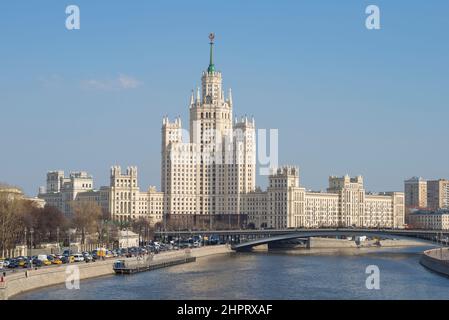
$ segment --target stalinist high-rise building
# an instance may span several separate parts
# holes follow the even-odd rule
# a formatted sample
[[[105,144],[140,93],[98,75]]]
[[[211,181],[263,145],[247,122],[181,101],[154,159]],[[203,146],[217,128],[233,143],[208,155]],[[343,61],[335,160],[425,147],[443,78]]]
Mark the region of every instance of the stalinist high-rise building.
[[[214,39],[214,34],[210,34],[210,59],[208,69],[202,72],[201,85],[196,92],[192,91],[189,106],[190,115],[189,132],[184,134],[180,117],[171,122],[166,116],[162,122],[161,175],[161,190],[165,195],[165,210],[168,220],[180,220],[184,222],[205,223],[216,223],[220,221],[233,224],[240,223],[241,211],[244,195],[255,190],[255,176],[256,172],[255,155],[256,150],[255,141],[255,124],[254,119],[242,118],[233,118],[233,102],[231,89],[225,97],[222,81],[222,73],[216,70],[213,59]]]
[[[111,167],[110,185],[93,191],[93,179],[86,174],[72,174],[70,182],[61,171],[47,173],[47,189],[39,193],[39,197],[70,215],[71,201],[93,201],[110,213],[112,219],[124,222],[142,218],[171,230],[191,228],[203,229],[210,228],[234,228],[242,226],[260,228],[306,228],[352,226],[377,228],[381,227],[398,228],[404,225],[404,192],[386,192],[378,193],[366,192],[362,175],[351,178],[348,174],[342,177],[330,176],[327,192],[310,191],[301,186],[298,166],[271,167],[266,191],[256,187],[256,147],[254,119],[235,118],[231,89],[225,96],[221,72],[217,71],[214,64],[214,35],[210,34],[210,58],[208,67],[201,75],[201,88],[193,89],[188,106],[190,118],[188,128],[184,129],[180,117],[170,121],[167,116],[162,119],[161,168],[161,192],[152,187],[145,191],[140,191],[136,167],[131,166],[123,173],[119,165]],[[437,199],[444,198],[446,188],[440,186]]]

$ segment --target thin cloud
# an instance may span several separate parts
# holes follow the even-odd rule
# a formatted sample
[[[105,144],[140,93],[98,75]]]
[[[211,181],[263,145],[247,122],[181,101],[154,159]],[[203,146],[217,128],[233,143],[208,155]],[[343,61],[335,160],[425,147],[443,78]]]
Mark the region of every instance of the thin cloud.
[[[63,81],[63,77],[57,74],[52,74],[50,75],[44,75],[37,78],[37,79],[42,86],[46,88],[50,88],[51,89],[60,87]]]
[[[133,89],[139,87],[143,83],[134,77],[124,74],[119,74],[117,78],[109,79],[89,79],[81,81],[81,85],[84,89],[99,90],[109,91],[110,90],[124,90]]]
[[[135,78],[127,75],[121,74],[120,73],[118,80],[120,84],[123,89],[129,89],[136,88],[141,85],[141,82]]]

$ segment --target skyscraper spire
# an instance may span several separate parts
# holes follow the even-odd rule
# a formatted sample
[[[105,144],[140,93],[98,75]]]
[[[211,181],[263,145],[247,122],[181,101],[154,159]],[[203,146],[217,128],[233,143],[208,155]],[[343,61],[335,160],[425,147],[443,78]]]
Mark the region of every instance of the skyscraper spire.
[[[199,103],[200,103],[200,89],[201,88],[197,87],[197,91],[196,102]]]
[[[210,43],[210,61],[208,69],[208,73],[211,73],[215,71],[215,67],[213,61],[213,48],[215,35],[214,33],[210,33],[209,35]]]
[[[190,105],[193,105],[194,103],[194,90],[192,90],[191,93]]]

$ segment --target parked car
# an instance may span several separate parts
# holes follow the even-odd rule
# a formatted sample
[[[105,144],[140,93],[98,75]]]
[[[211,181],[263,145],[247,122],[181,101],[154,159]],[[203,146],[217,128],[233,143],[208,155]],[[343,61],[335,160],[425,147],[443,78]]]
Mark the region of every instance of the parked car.
[[[32,260],[32,266],[35,267],[41,267],[45,264],[42,261],[36,258]],[[31,267],[31,263],[27,263],[27,267]]]
[[[8,268],[10,269],[14,269],[19,267],[19,261],[16,259],[11,259],[10,261],[9,259]]]
[[[68,263],[72,263],[75,262],[74,257],[75,256],[70,255],[72,256],[62,256],[61,258],[61,262],[64,264]]]
[[[62,261],[58,257],[53,255],[49,255],[48,257],[48,261],[49,260],[51,264],[53,264],[57,265],[62,264]]]
[[[48,256],[44,254],[39,255],[37,256],[37,260],[43,261],[41,262],[45,265],[50,265],[51,263],[51,261],[49,261]]]
[[[29,258],[27,257],[19,257],[17,260],[19,268],[20,267],[25,268],[27,267],[27,263],[29,260]]]
[[[75,253],[77,254],[73,254],[74,260],[76,262],[83,262],[85,261],[84,256],[80,253]]]
[[[94,261],[94,259],[88,252],[84,252],[83,255],[85,263],[86,262],[90,262]]]

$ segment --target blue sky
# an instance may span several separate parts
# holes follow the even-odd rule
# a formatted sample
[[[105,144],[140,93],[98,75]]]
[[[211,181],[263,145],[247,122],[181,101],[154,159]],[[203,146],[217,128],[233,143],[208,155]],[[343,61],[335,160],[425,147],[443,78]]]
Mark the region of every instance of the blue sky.
[[[326,189],[328,175],[364,174],[367,189],[372,191],[403,190],[403,179],[417,174],[428,178],[449,177],[448,121],[449,117],[449,1],[188,1],[47,1],[33,2],[20,1],[0,3],[0,181],[21,186],[28,195],[35,195],[39,186],[45,184],[46,170],[61,169],[66,171],[85,170],[94,175],[96,187],[108,184],[110,165],[138,165],[141,189],[160,184],[160,139],[161,119],[164,115],[181,116],[186,124],[190,90],[199,85],[201,73],[208,65],[208,32],[216,32],[216,68],[222,71],[225,88],[232,87],[235,115],[254,115],[258,128],[279,128],[279,163],[299,165],[301,172],[301,184],[311,189]],[[81,13],[81,30],[69,31],[65,28],[65,7],[71,4],[79,5]],[[365,8],[371,4],[379,5],[381,13],[381,30],[366,30],[365,25]],[[267,178],[259,176],[258,184],[264,186]]]

